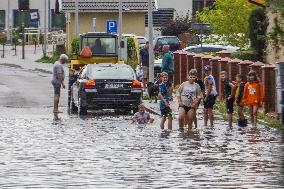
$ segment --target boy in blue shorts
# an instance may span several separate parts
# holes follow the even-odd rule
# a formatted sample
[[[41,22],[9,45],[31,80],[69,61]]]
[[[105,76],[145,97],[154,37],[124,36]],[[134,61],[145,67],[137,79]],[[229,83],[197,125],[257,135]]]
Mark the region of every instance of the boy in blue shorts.
[[[169,103],[169,99],[170,99],[166,83],[167,83],[168,79],[168,75],[166,72],[162,72],[160,75],[161,83],[159,86],[159,93],[158,95],[161,100],[160,103],[160,108],[162,117],[160,125],[161,129],[164,129],[164,125],[166,120],[168,119],[168,129],[171,130],[172,128],[172,111]]]

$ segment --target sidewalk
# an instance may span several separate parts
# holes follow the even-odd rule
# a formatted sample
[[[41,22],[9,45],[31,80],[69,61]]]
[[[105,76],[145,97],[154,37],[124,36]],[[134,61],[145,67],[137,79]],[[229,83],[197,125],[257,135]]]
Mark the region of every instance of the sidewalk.
[[[34,52],[35,49],[33,45],[26,45],[25,48],[25,59],[22,59],[22,48],[21,46],[17,46],[17,52],[16,56],[12,46],[7,45],[6,47],[5,45],[5,56],[4,58],[0,57],[0,61],[0,65],[12,67],[15,67],[26,70],[39,72],[48,74],[52,74],[53,66],[52,64],[34,62],[39,59],[43,56],[43,53],[41,45],[36,47],[36,52]],[[52,52],[52,45],[48,45],[47,50],[48,54]],[[64,66],[66,73],[68,73],[68,67],[69,66],[65,65]],[[3,54],[1,50],[0,51],[0,56]]]

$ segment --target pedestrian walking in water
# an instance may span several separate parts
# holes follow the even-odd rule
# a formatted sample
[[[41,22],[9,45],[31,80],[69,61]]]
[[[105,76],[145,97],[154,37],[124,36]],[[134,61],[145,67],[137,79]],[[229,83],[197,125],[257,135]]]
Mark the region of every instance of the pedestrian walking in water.
[[[214,115],[213,110],[216,98],[218,94],[216,88],[216,83],[214,78],[211,74],[211,67],[207,65],[208,66],[204,66],[204,72],[205,76],[204,81],[205,90],[204,99],[204,124],[206,127],[208,123],[208,119],[210,120],[210,124],[213,128],[214,119]]]
[[[146,42],[146,43],[145,47],[140,50],[140,59],[141,61],[140,66],[142,67],[143,73],[143,78],[142,83],[143,81],[144,92],[146,88],[147,83],[148,85],[149,69],[149,42]]]
[[[198,78],[197,70],[196,69],[192,69],[189,71],[194,73],[194,75],[196,75],[195,83],[197,83],[200,87],[202,95],[203,98],[204,94],[204,83],[202,79]],[[195,127],[196,129],[198,125],[197,124],[197,110],[195,111],[194,122]],[[200,103],[201,102],[199,102],[198,107]]]
[[[229,80],[228,75],[226,71],[222,71],[220,74],[220,77],[224,87],[224,93],[226,105],[227,116],[228,124],[229,127],[232,127],[233,120],[234,102],[234,87],[235,87],[231,80]]]
[[[168,45],[164,45],[162,49],[162,50],[164,54],[162,61],[161,70],[161,72],[165,72],[169,75],[168,76],[167,86],[170,99],[171,100],[173,99],[173,95],[172,97],[173,91],[173,81],[174,63],[173,54],[169,49],[170,46]]]
[[[59,119],[58,114],[63,112],[61,112],[59,110],[59,106],[60,92],[61,86],[64,90],[65,88],[64,82],[65,76],[63,65],[64,64],[68,61],[68,56],[65,54],[61,54],[59,60],[54,63],[53,70],[53,74],[51,83],[52,83],[54,90],[54,107],[53,111],[54,115],[54,119],[57,120]]]
[[[202,95],[200,87],[197,83],[195,83],[196,76],[196,72],[192,71],[188,73],[188,81],[183,82],[180,86],[177,91],[177,96],[179,108],[179,128],[182,130],[184,126],[184,122],[187,117],[188,123],[188,130],[192,130],[192,125],[196,116],[196,111],[200,102]]]
[[[249,72],[248,77],[248,81],[245,86],[244,89],[243,101],[244,105],[249,107],[250,111],[250,116],[252,125],[255,126],[257,125],[257,114],[259,107],[261,107],[263,103],[264,99],[264,91],[263,86],[258,77],[255,71],[254,72],[253,70]]]
[[[238,117],[239,117],[238,121],[238,125],[242,127],[248,126],[247,125],[247,120],[245,118],[243,110],[244,106],[243,102],[242,101],[244,89],[245,83],[246,85],[244,77],[242,75],[238,74],[237,76],[236,74],[236,82],[235,84],[236,88],[235,97],[235,101],[237,106],[238,112]]]
[[[168,119],[168,129],[172,130],[172,118],[173,118],[172,114],[172,110],[169,103],[169,96],[167,86],[166,84],[168,80],[168,74],[165,72],[163,72],[160,74],[161,82],[159,86],[159,93],[158,95],[160,99],[160,108],[162,117],[160,125],[161,129],[164,129],[164,125],[166,120]]]

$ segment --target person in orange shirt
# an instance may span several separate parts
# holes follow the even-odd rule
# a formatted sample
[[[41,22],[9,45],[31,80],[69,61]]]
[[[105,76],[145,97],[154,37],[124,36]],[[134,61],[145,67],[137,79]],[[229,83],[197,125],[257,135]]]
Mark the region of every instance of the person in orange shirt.
[[[242,100],[244,105],[249,107],[250,109],[251,121],[253,126],[256,126],[257,122],[257,116],[258,108],[261,107],[264,99],[264,91],[262,83],[259,80],[255,71],[254,72],[253,70],[249,72],[248,77],[248,81],[245,86],[244,89],[243,100]]]

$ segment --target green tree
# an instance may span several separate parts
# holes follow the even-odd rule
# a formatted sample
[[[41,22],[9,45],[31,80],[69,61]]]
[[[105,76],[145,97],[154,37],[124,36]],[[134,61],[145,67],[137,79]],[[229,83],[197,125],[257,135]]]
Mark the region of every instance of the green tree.
[[[213,33],[218,35],[225,39],[227,43],[233,45],[241,47],[245,47],[249,42],[249,18],[251,13],[257,6],[253,5],[246,0],[217,0],[214,4],[214,9],[210,10],[207,8],[203,9],[201,12],[197,13],[197,17],[201,22],[206,23],[210,23],[212,27]]]
[[[266,47],[266,32],[268,24],[266,16],[265,11],[264,9],[255,9],[251,14],[249,21],[249,36],[251,44],[251,46],[255,51],[256,54],[260,61],[263,61],[265,49]]]

